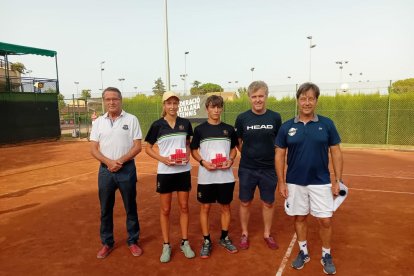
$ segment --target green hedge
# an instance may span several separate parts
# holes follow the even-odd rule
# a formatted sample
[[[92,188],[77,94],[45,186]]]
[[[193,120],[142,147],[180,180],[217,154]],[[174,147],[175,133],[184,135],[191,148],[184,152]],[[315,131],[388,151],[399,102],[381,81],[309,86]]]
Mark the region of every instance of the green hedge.
[[[356,144],[386,144],[388,139],[388,144],[401,145],[414,145],[414,93],[406,94],[391,94],[391,96],[378,94],[322,96],[319,99],[318,104],[317,113],[331,118],[335,123],[342,138],[342,142]],[[162,110],[161,99],[158,97],[147,97],[144,95],[140,95],[123,101],[124,109],[138,117],[145,136],[152,122],[159,118]],[[283,121],[285,121],[295,116],[296,102],[294,98],[284,98],[279,100],[269,96],[267,107],[280,113]],[[222,118],[225,122],[233,125],[238,114],[250,108],[248,97],[242,97],[233,101],[226,101]],[[388,128],[388,106],[390,102],[389,124]]]

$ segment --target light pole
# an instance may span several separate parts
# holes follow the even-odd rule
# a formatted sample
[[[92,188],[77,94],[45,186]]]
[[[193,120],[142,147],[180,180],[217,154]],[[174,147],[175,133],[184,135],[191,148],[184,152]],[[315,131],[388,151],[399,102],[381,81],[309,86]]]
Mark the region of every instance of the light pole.
[[[121,92],[125,92],[123,90],[123,83],[125,80],[125,78],[118,78],[118,82],[119,80],[121,84]]]
[[[101,81],[101,91],[103,91],[103,72],[105,69],[103,67],[103,63],[104,65],[105,61],[101,61],[100,63],[100,67]]]
[[[309,81],[311,81],[311,67],[312,69],[311,64],[311,52],[312,48],[316,47],[316,44],[312,44],[312,36],[308,36],[307,39],[309,39],[310,43],[309,50]]]
[[[165,44],[166,62],[166,80],[167,90],[169,90],[171,89],[170,82],[170,74],[169,55],[169,51],[168,32],[168,15],[167,0],[164,0],[165,18]]]
[[[30,77],[28,78],[32,77],[29,75],[34,71],[30,70],[26,70],[25,74],[26,74]]]
[[[230,84],[234,83],[234,86],[237,91],[237,87],[238,81],[237,80],[235,81],[231,82],[233,81],[228,81],[229,87],[229,89],[232,89],[232,85]]]
[[[342,83],[342,72],[344,65],[348,63],[348,61],[336,61],[336,65],[337,64],[339,65],[340,73],[340,83]]]
[[[187,73],[186,66],[186,58],[189,53],[189,51],[185,51],[184,54],[184,80],[185,78],[184,83],[184,92],[185,96],[187,93],[187,86],[186,79],[188,75]]]
[[[185,74],[181,74],[180,76],[182,81],[183,81],[183,90],[184,92],[183,92],[185,96],[185,92],[186,87],[185,89],[186,83],[186,75]]]
[[[252,76],[252,82],[254,79],[253,73],[255,69],[253,66],[250,70],[252,73],[251,72]]]
[[[137,93],[137,88],[139,87],[135,86],[132,88],[134,88],[136,95]]]
[[[79,83],[80,82],[76,81],[74,83],[76,86],[76,90],[77,94],[76,92],[77,98],[79,98],[79,94],[78,91],[79,93],[78,89]]]

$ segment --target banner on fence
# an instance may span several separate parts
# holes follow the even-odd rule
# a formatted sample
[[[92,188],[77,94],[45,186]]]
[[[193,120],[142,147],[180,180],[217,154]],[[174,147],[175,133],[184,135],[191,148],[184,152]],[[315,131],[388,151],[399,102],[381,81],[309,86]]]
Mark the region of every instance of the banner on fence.
[[[194,119],[205,119],[208,117],[206,111],[205,104],[207,97],[206,95],[193,95],[189,96],[181,96],[179,97],[180,99],[178,115],[179,116],[183,118]]]

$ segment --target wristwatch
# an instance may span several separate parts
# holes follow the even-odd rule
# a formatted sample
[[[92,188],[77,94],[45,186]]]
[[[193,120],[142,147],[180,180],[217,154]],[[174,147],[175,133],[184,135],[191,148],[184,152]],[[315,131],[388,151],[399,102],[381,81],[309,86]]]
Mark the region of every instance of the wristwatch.
[[[199,162],[200,165],[203,166],[202,162],[205,160],[201,159]]]

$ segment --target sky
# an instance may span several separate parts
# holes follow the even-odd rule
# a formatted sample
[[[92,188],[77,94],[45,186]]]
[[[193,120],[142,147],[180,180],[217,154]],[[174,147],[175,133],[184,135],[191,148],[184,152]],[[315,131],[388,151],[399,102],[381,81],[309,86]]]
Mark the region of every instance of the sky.
[[[252,80],[262,80],[273,86],[300,83],[311,80],[316,83],[329,83],[396,80],[414,77],[414,20],[412,16],[414,0],[350,0],[346,1],[332,0],[294,0],[290,1],[268,0],[168,0],[169,58],[172,89],[178,92],[184,91],[184,82],[180,76],[186,72],[188,76],[186,83],[187,91],[195,80],[205,83],[209,82],[216,83],[226,88],[247,87]],[[57,51],[61,94],[68,98],[84,89],[91,89],[93,96],[99,96],[101,85],[101,62],[105,60],[102,78],[104,87],[113,86],[120,88],[127,96],[137,92],[150,94],[155,80],[160,76],[166,85],[165,25],[164,0],[89,0],[56,1],[46,0],[28,1],[3,0],[1,5],[2,17],[0,41]],[[36,56],[10,56],[12,62],[23,62],[32,72],[31,77],[56,78],[55,63],[52,58]],[[341,72],[335,61],[348,61]],[[310,41],[306,36],[312,36],[312,43],[317,45],[310,50]]]

